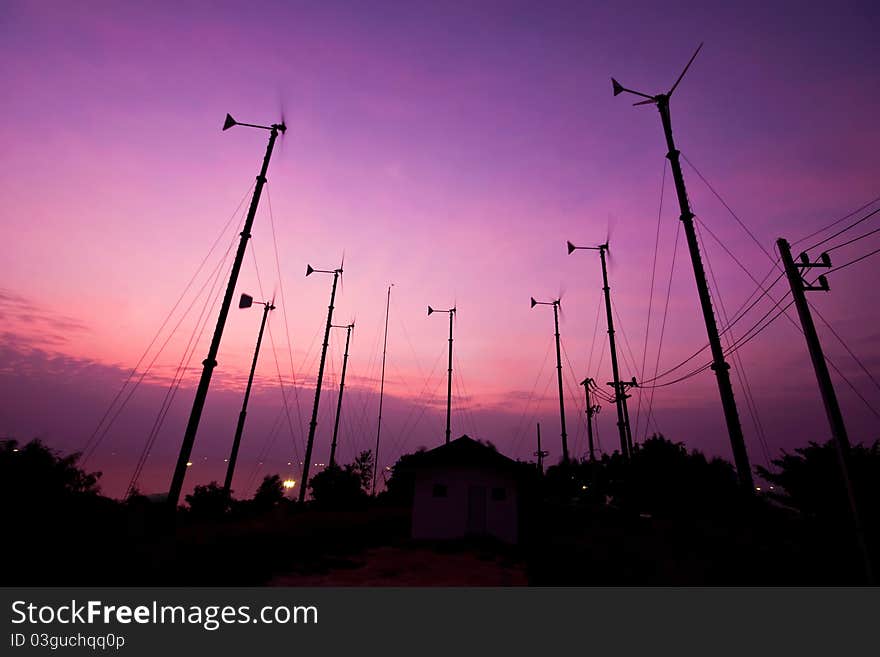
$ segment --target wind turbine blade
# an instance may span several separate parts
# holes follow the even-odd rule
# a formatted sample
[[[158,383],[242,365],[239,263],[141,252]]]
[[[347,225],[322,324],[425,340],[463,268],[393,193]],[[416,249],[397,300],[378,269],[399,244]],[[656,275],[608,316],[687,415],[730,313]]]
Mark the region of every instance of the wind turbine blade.
[[[694,60],[700,51],[704,44],[701,42],[674,84],[666,96],[671,96],[686,73]]]
[[[656,104],[656,102],[653,98],[649,100],[641,101],[634,103],[633,102],[633,106],[639,106],[651,104]]]
[[[606,225],[606,230],[605,245],[609,244],[611,237],[612,237],[616,227],[616,220],[614,215],[609,213],[607,218]]]
[[[284,128],[281,133],[286,133],[286,112],[285,108],[286,104],[285,99],[285,94],[279,89],[278,98],[278,102],[280,118],[280,123]],[[284,150],[286,140],[281,140],[281,150]]]

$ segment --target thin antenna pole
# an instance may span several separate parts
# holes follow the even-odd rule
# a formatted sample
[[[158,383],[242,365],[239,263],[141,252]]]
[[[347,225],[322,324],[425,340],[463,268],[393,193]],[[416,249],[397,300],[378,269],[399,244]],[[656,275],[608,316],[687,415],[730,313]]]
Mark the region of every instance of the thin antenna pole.
[[[273,125],[270,130],[270,136],[260,172],[257,177],[253,195],[246,219],[240,236],[240,240],[208,353],[203,363],[203,368],[170,486],[167,501],[168,505],[172,511],[176,511],[193,447],[214,369],[217,365],[217,356],[223,332],[246,249],[263,187],[267,180],[266,175],[278,132],[283,126]]]
[[[628,460],[631,454],[631,435],[628,428],[627,414],[625,407],[627,397],[620,378],[617,353],[616,348],[611,299],[607,272],[606,255],[607,244],[599,247],[603,281],[603,291],[606,310],[607,328],[612,367],[613,380],[612,385],[615,392],[615,403],[618,421],[617,423],[620,441],[621,453],[624,460]]]
[[[239,415],[233,442],[232,448],[228,462],[227,470],[224,483],[224,494],[228,498],[231,492],[231,487],[241,439],[247,413],[247,407],[251,390],[260,348],[269,311],[275,309],[275,306],[266,301],[264,308],[252,363],[246,387],[242,408]]]
[[[730,366],[725,360],[705,272],[702,261],[694,225],[694,215],[690,207],[677,148],[673,138],[669,106],[669,95],[661,94],[655,97],[661,118],[668,149],[667,157],[670,163],[680,208],[680,219],[684,227],[695,277],[701,307],[710,345],[713,361],[711,367],[715,373],[738,476],[742,487],[752,494],[755,489],[749,460],[729,372]]]
[[[563,388],[563,380],[561,360],[560,338],[558,316],[559,300],[552,303],[554,315],[555,337],[556,346],[558,385],[560,413],[561,435],[563,459],[566,464],[569,460],[569,456],[565,418]]]
[[[309,432],[305,455],[301,486],[299,493],[299,502],[304,503],[307,486],[317,421],[321,389],[327,351],[329,343],[329,336],[332,320],[336,290],[341,269],[337,269],[333,272],[333,280],[324,337],[323,345],[316,386],[313,410],[309,428]]]
[[[341,377],[334,426],[329,462],[331,469],[335,464],[335,455],[336,451],[338,430],[341,412],[343,395],[345,383],[345,378],[349,353],[349,347],[353,324],[350,324],[345,327],[347,332]]]
[[[805,293],[808,290],[828,290],[827,281],[824,276],[819,278],[820,287],[806,286],[802,274],[797,268],[830,267],[830,259],[823,253],[822,263],[810,263],[805,253],[801,257],[802,263],[796,265],[792,257],[789,244],[785,239],[779,238],[777,244],[799,317],[821,394],[837,455],[842,479],[844,483],[861,553],[863,560],[867,583],[873,584],[873,572],[871,556],[850,475],[850,445],[844,421]]]
[[[454,307],[449,313],[449,333],[448,368],[447,397],[446,423],[445,438],[446,444],[449,444],[451,439],[451,397],[452,385],[453,363],[453,328],[455,309]]]
[[[377,472],[379,460],[379,452],[382,418],[386,358],[387,348],[388,325],[390,306],[390,296],[392,284],[387,289],[384,336],[380,387],[379,407],[377,424],[376,445],[374,459],[374,464],[371,495],[375,497],[376,491],[376,486]]]

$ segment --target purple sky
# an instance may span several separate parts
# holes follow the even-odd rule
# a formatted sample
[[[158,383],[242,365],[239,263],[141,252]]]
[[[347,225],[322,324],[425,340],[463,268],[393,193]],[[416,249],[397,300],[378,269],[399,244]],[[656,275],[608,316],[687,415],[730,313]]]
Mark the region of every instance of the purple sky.
[[[671,102],[677,144],[771,254],[777,236],[796,240],[880,195],[878,10],[874,3],[476,3],[6,3],[0,15],[0,69],[5,91],[0,111],[2,222],[0,301],[0,433],[24,440],[38,435],[62,451],[83,449],[118,390],[207,253],[206,263],[143,362],[156,362],[86,463],[103,471],[107,494],[123,493],[209,292],[212,272],[237,234],[235,223],[222,230],[252,183],[265,147],[265,133],[242,128],[219,131],[226,111],[246,122],[271,123],[284,114],[289,130],[277,148],[237,291],[280,298],[261,358],[234,488],[244,496],[262,473],[298,476],[329,291],[328,277],[303,277],[306,263],[332,269],[345,252],[345,282],[337,300],[336,324],[356,318],[341,436],[341,459],[373,446],[385,289],[393,281],[382,467],[401,454],[444,439],[446,316],[426,318],[424,306],[457,307],[453,431],[491,440],[510,456],[530,459],[538,420],[552,459],[560,458],[551,312],[527,302],[562,295],[567,414],[572,452],[582,457],[587,439],[579,379],[611,380],[602,316],[593,339],[601,286],[598,258],[588,251],[565,256],[565,241],[601,243],[611,226],[611,284],[619,317],[623,377],[651,378],[654,368],[679,211],[667,171],[645,375],[642,366],[665,149],[658,113],[611,94],[610,76],[648,92],[666,91],[700,40],[706,45]],[[803,337],[783,317],[739,351],[771,455],[828,435]],[[186,486],[222,477],[259,322],[259,310],[231,311]],[[880,378],[876,281],[880,257],[831,275],[832,292],[809,298],[875,377]],[[653,430],[727,459],[730,452],[713,375],[707,372],[655,392]],[[148,493],[166,489],[217,310],[211,303],[186,378],[156,438],[138,485]],[[681,235],[660,359],[661,372],[706,343],[689,258]],[[698,217],[760,281],[773,264],[685,162],[690,197]],[[757,286],[704,230],[715,305],[732,315]],[[344,333],[334,331],[319,420],[315,463],[327,460]],[[878,418],[835,373],[834,378],[853,441],[877,439]],[[880,408],[880,392],[820,321],[826,352],[874,408]],[[733,375],[751,461],[767,464],[737,376]],[[879,247],[877,235],[832,252],[837,265]],[[614,409],[607,404],[598,417],[602,447],[615,446]],[[634,394],[629,410],[643,437],[648,395]],[[774,304],[766,297],[732,332],[737,337]],[[292,434],[282,410],[279,369],[289,397]],[[876,217],[848,234],[849,238],[877,227]],[[782,280],[770,294],[777,300],[787,288]]]

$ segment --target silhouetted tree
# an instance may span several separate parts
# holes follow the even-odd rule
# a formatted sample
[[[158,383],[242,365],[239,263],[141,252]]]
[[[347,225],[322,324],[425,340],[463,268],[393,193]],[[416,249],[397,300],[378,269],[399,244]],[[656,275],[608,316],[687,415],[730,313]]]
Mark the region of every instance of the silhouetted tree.
[[[206,485],[197,485],[192,494],[186,495],[185,500],[189,506],[190,512],[193,517],[201,519],[217,519],[223,516],[229,506],[229,499],[223,488],[215,480]]]
[[[392,467],[390,475],[385,484],[385,491],[382,495],[383,501],[392,504],[408,505],[412,503],[414,493],[415,479],[414,468],[424,459],[427,449],[421,446],[416,452],[402,455]]]
[[[279,475],[266,475],[257,490],[252,500],[253,505],[257,511],[267,511],[279,505],[284,499],[284,490],[282,481]]]
[[[809,517],[834,524],[851,522],[846,491],[839,464],[836,449],[832,440],[820,445],[811,441],[807,447],[796,448],[793,453],[783,452],[782,457],[772,461],[774,472],[758,466],[757,473],[777,489],[771,493],[771,497]],[[880,440],[869,447],[857,445],[851,447],[848,460],[850,476],[864,523],[876,525],[880,507]]]
[[[368,492],[372,481],[374,462],[373,456],[370,450],[360,452],[353,462],[354,463],[344,466],[359,478],[361,487],[364,492]]]
[[[675,443],[657,434],[642,443],[634,452],[627,472],[609,487],[616,500],[639,511],[676,513],[703,512],[709,509],[713,512],[718,512],[740,498],[735,469],[729,462],[719,458],[708,459],[698,450],[689,450],[681,443]]]
[[[14,502],[16,506],[44,506],[77,496],[97,496],[100,491],[98,484],[101,472],[87,473],[76,466],[80,455],[76,453],[62,458],[36,439],[20,447],[16,440],[7,440],[0,442],[0,499],[4,502]]]
[[[99,564],[110,572],[115,555],[110,555],[123,526],[120,503],[100,495],[98,484],[100,473],[88,473],[77,466],[79,454],[60,456],[36,439],[20,447],[16,440],[0,440],[0,517],[2,521],[3,539],[0,543],[0,582],[34,584],[60,584],[68,581],[78,573]]]
[[[362,487],[362,482],[358,474],[349,467],[341,467],[334,465],[323,470],[312,477],[309,483],[312,498],[317,506],[332,509],[344,509],[356,507],[366,500],[366,494]]]

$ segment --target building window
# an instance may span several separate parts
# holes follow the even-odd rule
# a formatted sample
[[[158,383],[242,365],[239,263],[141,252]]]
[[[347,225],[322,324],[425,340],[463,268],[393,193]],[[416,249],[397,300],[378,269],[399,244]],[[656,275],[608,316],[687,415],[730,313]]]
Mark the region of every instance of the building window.
[[[507,498],[507,492],[505,488],[501,487],[493,487],[491,494],[491,499],[494,501],[505,501]]]
[[[436,498],[446,498],[448,495],[448,488],[446,484],[436,483],[433,485],[432,496]]]

